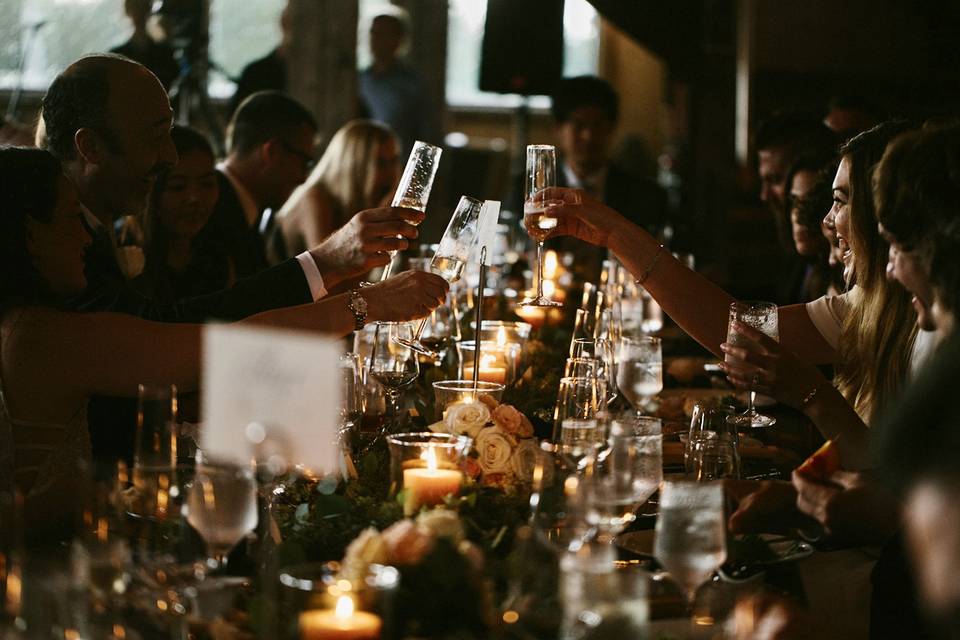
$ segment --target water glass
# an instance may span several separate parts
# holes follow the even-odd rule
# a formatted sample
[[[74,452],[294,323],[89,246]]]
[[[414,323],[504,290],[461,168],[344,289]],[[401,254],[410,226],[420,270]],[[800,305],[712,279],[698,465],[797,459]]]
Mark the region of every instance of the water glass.
[[[403,390],[414,382],[419,374],[419,362],[415,351],[400,340],[413,341],[413,329],[410,323],[394,322],[378,322],[374,337],[369,376],[382,385],[389,399],[392,411],[396,413],[398,409],[398,400]]]
[[[178,410],[177,389],[175,385],[144,385],[139,385],[133,473],[134,490],[131,495],[129,512],[141,517],[162,521],[176,516],[175,506],[179,491],[177,479],[177,422]]]
[[[735,418],[735,408],[727,405],[712,406],[704,403],[698,403],[694,406],[689,430],[684,446],[684,461],[686,473],[694,473],[693,458],[690,454],[695,444],[700,441],[719,441],[729,444],[733,454],[733,465],[738,476],[740,466],[739,449],[739,434],[737,430]]]
[[[207,564],[211,569],[224,568],[228,554],[248,533],[254,530],[258,522],[257,501],[257,487],[252,466],[205,460],[197,463],[195,479],[188,493],[187,508],[187,520],[205,541],[207,548]]]
[[[532,512],[532,524],[537,537],[556,551],[562,552],[580,547],[592,534],[592,528],[586,523],[583,485],[578,464],[556,446],[543,442],[539,451],[532,478],[530,503]]]
[[[734,323],[737,322],[754,328],[775,340],[779,342],[778,309],[776,304],[769,302],[748,301],[730,303],[727,343],[736,345],[742,342],[742,337],[734,330]],[[752,389],[749,393],[749,402],[747,411],[735,418],[736,424],[743,427],[761,428],[773,426],[776,422],[776,418],[758,413],[754,405],[756,393]]]
[[[698,482],[706,482],[727,479],[737,479],[739,475],[739,463],[735,445],[726,439],[716,438],[705,438],[689,442],[689,455],[690,477]]]
[[[633,337],[625,336],[620,338],[617,363],[617,385],[626,400],[633,406],[638,416],[642,414],[644,406],[653,397],[660,393],[663,387],[662,376],[662,353],[661,342],[659,338],[649,336]]]
[[[665,481],[661,487],[660,510],[655,529],[654,557],[668,571],[671,577],[684,591],[689,609],[693,604],[697,590],[726,559],[726,532],[724,512],[723,485],[719,482],[707,482]]]

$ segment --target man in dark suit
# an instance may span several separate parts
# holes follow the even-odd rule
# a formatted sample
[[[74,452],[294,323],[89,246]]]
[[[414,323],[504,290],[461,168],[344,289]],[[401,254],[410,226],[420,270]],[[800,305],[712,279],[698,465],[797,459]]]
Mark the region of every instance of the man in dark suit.
[[[283,8],[280,17],[281,40],[277,47],[265,56],[246,65],[241,72],[235,93],[231,98],[229,108],[231,114],[235,113],[240,104],[248,97],[257,92],[266,90],[287,91],[287,54],[291,37],[291,10],[289,4]]]
[[[224,237],[238,275],[243,278],[268,267],[263,235],[269,225],[271,215],[280,208],[295,188],[307,178],[314,159],[314,141],[317,131],[316,121],[308,110],[288,95],[275,91],[261,91],[249,96],[235,111],[227,129],[227,158],[217,166],[220,185],[220,197],[210,222],[220,236]]]
[[[136,292],[125,277],[117,261],[113,222],[122,216],[142,212],[156,177],[174,165],[178,158],[170,136],[172,113],[167,95],[156,77],[143,66],[121,56],[102,54],[79,59],[58,76],[51,85],[42,103],[43,144],[62,161],[66,175],[75,182],[87,212],[86,223],[94,239],[86,254],[87,291],[71,305],[80,311],[115,311],[158,321],[201,322],[210,319],[235,320],[268,309],[311,303],[334,306],[347,304],[345,295],[324,299],[328,288],[388,261],[385,251],[406,248],[408,239],[418,235],[413,223],[423,219],[419,212],[390,208],[361,212],[320,246],[244,280],[227,290],[162,306]],[[96,458],[107,459],[132,452],[133,424],[129,408],[120,411],[115,403],[94,399],[88,413]],[[361,296],[375,308],[404,303],[391,298],[391,287],[374,292],[366,288]]]
[[[668,215],[666,194],[653,180],[612,162],[610,158],[610,149],[619,114],[618,96],[609,83],[595,76],[580,76],[561,80],[552,97],[552,112],[555,122],[559,155],[557,173],[557,185],[582,189],[592,196],[600,200],[655,236],[662,234]],[[584,276],[593,281],[599,277],[600,263],[605,256],[602,250],[588,249],[581,244],[576,247],[578,262],[583,261]]]

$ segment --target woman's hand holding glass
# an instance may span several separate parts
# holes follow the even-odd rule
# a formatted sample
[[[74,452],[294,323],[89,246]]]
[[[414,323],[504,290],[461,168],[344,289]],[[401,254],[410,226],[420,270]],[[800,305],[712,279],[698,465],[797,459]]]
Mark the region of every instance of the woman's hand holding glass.
[[[547,232],[546,237],[548,239],[560,236],[571,236],[593,245],[606,247],[614,230],[626,224],[630,224],[623,216],[613,209],[578,189],[556,187],[544,190],[543,198],[552,202],[547,212],[557,220],[556,226]]]

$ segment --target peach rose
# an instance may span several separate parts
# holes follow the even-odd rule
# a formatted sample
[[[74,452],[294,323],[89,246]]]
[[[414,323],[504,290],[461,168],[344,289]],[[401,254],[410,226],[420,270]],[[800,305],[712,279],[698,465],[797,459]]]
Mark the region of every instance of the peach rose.
[[[503,404],[492,411],[492,419],[500,428],[505,433],[512,435],[516,435],[521,427],[522,419],[522,414],[512,405]]]
[[[471,457],[466,457],[460,465],[461,469],[468,478],[475,479],[481,475],[482,469],[477,458]]]
[[[388,549],[389,563],[399,565],[414,565],[420,563],[427,554],[432,550],[434,543],[434,538],[431,530],[408,519],[404,519],[394,524],[382,532],[382,539]]]

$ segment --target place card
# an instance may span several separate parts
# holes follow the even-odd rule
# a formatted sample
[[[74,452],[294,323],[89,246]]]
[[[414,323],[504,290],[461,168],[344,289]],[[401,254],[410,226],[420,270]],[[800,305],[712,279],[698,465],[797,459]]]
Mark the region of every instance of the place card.
[[[342,381],[338,373],[339,343],[314,334],[226,325],[209,325],[204,331],[203,418],[200,446],[204,453],[214,458],[241,461],[279,457],[288,464],[301,465],[316,475],[339,472],[339,459],[337,440],[338,414],[342,396]]]
[[[477,239],[474,250],[474,254],[471,259],[472,263],[479,264],[481,251],[483,246],[487,247],[486,265],[493,264],[493,253],[496,248],[496,231],[499,219],[501,201],[485,200],[481,209],[478,225]]]

